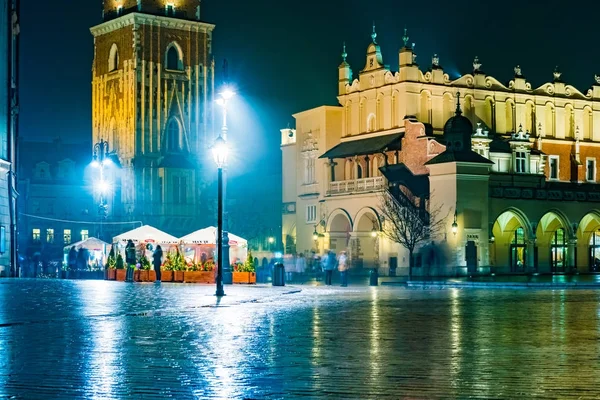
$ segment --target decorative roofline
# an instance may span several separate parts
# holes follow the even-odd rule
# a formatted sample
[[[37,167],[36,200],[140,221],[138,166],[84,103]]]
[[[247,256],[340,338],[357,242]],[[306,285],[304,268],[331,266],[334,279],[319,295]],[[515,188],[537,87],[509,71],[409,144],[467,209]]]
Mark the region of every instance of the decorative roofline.
[[[180,29],[196,29],[210,34],[214,29],[216,25],[198,21],[185,20],[176,18],[146,14],[134,12],[127,14],[115,19],[104,22],[91,28],[90,31],[95,38],[121,28],[132,25],[145,24],[149,24],[156,25],[167,28]]]

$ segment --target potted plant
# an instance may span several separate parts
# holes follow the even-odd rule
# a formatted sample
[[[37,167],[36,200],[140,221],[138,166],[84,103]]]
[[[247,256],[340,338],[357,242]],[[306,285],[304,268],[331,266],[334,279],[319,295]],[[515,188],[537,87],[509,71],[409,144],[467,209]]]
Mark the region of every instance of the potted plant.
[[[215,283],[214,271],[214,264],[210,260],[204,263],[200,262],[193,262],[189,264],[187,269],[184,274],[184,282],[189,283],[205,283],[210,284]]]
[[[114,247],[111,247],[111,250],[107,259],[107,261],[105,266],[106,272],[107,270],[107,275],[106,275],[108,280],[116,280],[116,259],[114,249]]]
[[[134,273],[134,281],[139,282],[152,282],[156,281],[156,275],[155,271],[151,270],[151,265],[149,261],[145,255],[142,255],[138,264],[136,264],[136,269]]]
[[[255,271],[254,260],[251,251],[249,251],[247,259],[244,264],[237,264],[232,267],[233,273],[233,283],[244,284],[256,284],[256,275]]]
[[[115,280],[118,281],[124,282],[126,279],[126,274],[127,270],[125,268],[125,264],[123,258],[121,254],[118,254],[116,259],[115,268]]]
[[[174,278],[174,266],[172,253],[168,252],[165,259],[161,267],[161,281],[164,282],[173,282]]]
[[[184,272],[187,266],[184,258],[177,247],[175,247],[175,251],[170,251],[167,255],[165,261],[163,265],[163,270],[167,272],[166,276],[161,276],[161,280],[166,282],[168,281],[179,282],[183,282],[184,278]],[[172,277],[170,276],[169,272],[172,272]]]

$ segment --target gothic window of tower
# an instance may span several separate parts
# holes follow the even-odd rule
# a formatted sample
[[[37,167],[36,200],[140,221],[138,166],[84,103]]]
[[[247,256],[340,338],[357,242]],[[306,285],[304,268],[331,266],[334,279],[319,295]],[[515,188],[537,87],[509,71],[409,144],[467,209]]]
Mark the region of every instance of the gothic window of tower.
[[[182,148],[181,131],[181,125],[179,121],[175,118],[171,118],[167,123],[166,136],[166,151],[172,153],[181,152]]]
[[[183,71],[183,56],[182,51],[180,47],[176,42],[171,42],[167,47],[165,65],[167,70],[176,71]]]
[[[109,63],[109,69],[108,67],[109,72],[113,72],[117,70],[119,66],[119,54],[117,44],[113,43],[110,49],[109,56],[108,65]]]

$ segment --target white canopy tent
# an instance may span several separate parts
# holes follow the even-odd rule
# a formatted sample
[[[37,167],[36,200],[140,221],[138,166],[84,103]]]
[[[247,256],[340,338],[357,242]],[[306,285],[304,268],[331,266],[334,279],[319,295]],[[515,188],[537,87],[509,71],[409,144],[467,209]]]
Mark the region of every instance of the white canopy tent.
[[[64,256],[63,261],[68,264],[68,255],[72,247],[74,247],[76,251],[83,249],[87,250],[87,255],[88,259],[86,261],[88,265],[94,266],[97,268],[102,268],[106,260],[109,249],[109,244],[97,238],[92,237],[80,242],[74,243],[64,247]]]
[[[167,244],[175,244],[179,242],[177,238],[149,225],[145,225],[143,226],[119,235],[113,238],[113,243],[126,243],[130,240],[132,240],[134,244],[144,243]]]
[[[202,252],[209,259],[214,258],[214,254],[217,238],[217,227],[208,227],[189,234],[179,239],[185,248],[186,259],[193,259],[198,260],[202,258]],[[230,262],[238,261],[243,262],[246,260],[248,251],[248,244],[247,240],[228,232],[230,251]]]

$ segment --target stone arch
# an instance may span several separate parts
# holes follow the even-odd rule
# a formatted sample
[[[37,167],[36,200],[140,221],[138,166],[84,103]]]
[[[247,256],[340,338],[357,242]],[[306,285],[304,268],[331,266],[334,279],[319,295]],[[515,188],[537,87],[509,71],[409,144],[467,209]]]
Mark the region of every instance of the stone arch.
[[[182,125],[178,118],[172,117],[168,119],[165,130],[164,148],[165,148],[167,152],[179,152],[183,150],[183,132]]]
[[[362,231],[363,232],[367,231],[371,231],[373,227],[373,223],[375,223],[375,228],[381,231],[382,227],[381,219],[377,210],[371,207],[362,207],[356,215],[354,219],[355,223],[354,224],[353,231],[356,232]],[[370,229],[363,229],[367,226],[363,223],[368,214],[372,214],[373,219],[369,220],[371,225],[367,227]]]
[[[531,134],[534,134],[536,130],[536,122],[535,105],[533,101],[527,100],[525,104],[525,127],[524,125],[525,130]]]
[[[538,261],[540,272],[548,272],[557,273],[566,272],[572,263],[574,250],[570,245],[575,238],[572,227],[566,215],[559,210],[554,209],[547,212],[541,217],[536,230],[536,240],[538,255]]]
[[[392,114],[391,112],[392,127],[398,127],[399,125],[400,118],[398,118],[398,113],[397,109],[398,107],[398,103],[399,91],[398,90],[394,90],[392,94],[391,101],[391,106]]]
[[[423,90],[420,94],[420,98],[419,119],[422,123],[427,123],[431,124],[432,120],[431,119],[432,115],[431,102],[431,92],[427,90]]]
[[[443,123],[444,123],[450,119],[454,115],[455,107],[455,99],[454,94],[453,94],[449,92],[445,92],[443,95]]]
[[[349,213],[345,210],[341,208],[338,208],[331,213],[327,221],[326,230],[328,232],[349,232],[353,230],[353,226],[352,219]]]
[[[485,125],[495,132],[496,128],[494,113],[495,111],[495,101],[493,97],[489,96],[484,99],[484,112],[482,118]]]
[[[529,254],[531,250],[530,244],[534,237],[532,225],[527,216],[519,208],[509,207],[501,213],[493,220],[492,229],[492,233],[493,243],[490,247],[492,264],[495,266],[497,271],[507,273],[521,273],[533,268],[533,254]]]
[[[167,47],[165,53],[165,69],[175,71],[184,71],[183,56],[183,50],[181,46],[177,42],[173,41]]]
[[[581,272],[600,272],[600,210],[592,210],[584,215],[580,220],[577,229],[577,269]]]
[[[113,43],[111,47],[109,52],[108,65],[108,72],[112,72],[116,71],[119,67],[119,54],[118,47],[116,43]]]
[[[475,125],[474,104],[474,99],[473,95],[469,94],[468,94],[464,96],[463,109],[464,116],[470,120],[473,125]]]
[[[506,133],[512,132],[516,132],[517,129],[516,124],[516,108],[514,100],[508,97],[505,102],[505,115]]]

